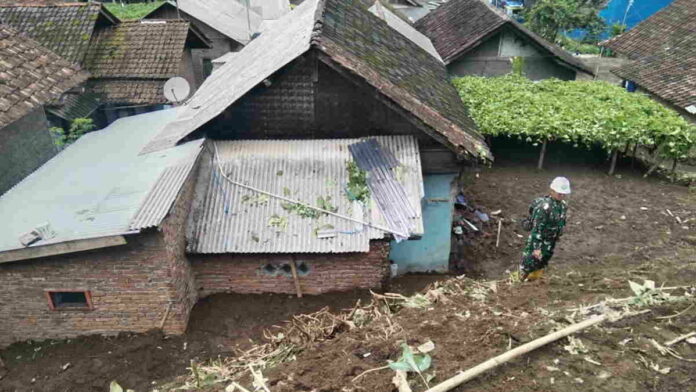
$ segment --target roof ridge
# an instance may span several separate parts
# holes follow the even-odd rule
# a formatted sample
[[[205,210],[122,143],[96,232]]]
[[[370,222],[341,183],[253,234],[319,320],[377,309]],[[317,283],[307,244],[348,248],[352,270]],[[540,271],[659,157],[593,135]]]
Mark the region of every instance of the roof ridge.
[[[324,19],[324,15],[326,8],[326,0],[317,0],[317,4],[314,17],[314,24],[312,32],[310,38],[310,46],[314,46],[320,43],[323,29]]]

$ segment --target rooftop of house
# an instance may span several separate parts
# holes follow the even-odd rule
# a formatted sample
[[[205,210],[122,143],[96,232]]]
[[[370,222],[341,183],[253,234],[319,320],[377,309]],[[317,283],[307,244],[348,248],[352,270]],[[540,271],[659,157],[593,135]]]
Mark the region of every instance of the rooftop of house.
[[[254,33],[258,32],[263,21],[262,17],[252,10],[248,10],[242,3],[230,0],[177,0],[179,10],[204,23],[228,37],[242,44],[247,44],[252,38]],[[177,4],[170,2],[165,2],[159,7],[176,7]],[[154,10],[148,15],[157,15],[159,8]],[[151,16],[145,16],[146,19]]]
[[[681,40],[671,44],[669,48],[660,50],[655,53],[640,58],[612,71],[614,73],[624,79],[633,81],[641,87],[676,107],[686,110],[686,108],[696,104],[696,34],[685,35]]]
[[[415,27],[430,39],[447,65],[469,51],[477,47],[487,39],[507,27],[527,37],[542,50],[557,58],[561,62],[572,68],[590,74],[594,72],[580,60],[574,57],[567,51],[537,35],[509,16],[482,0],[450,0],[416,22]]]
[[[31,111],[59,97],[65,92],[78,85],[87,79],[89,74],[81,70],[79,66],[70,63],[49,50],[43,47],[39,43],[8,26],[0,24],[0,129],[27,114]]]
[[[696,35],[696,0],[674,0],[672,3],[628,31],[618,36],[605,41],[600,44],[616,52],[631,59],[641,59],[647,56],[652,56],[669,49],[688,36]]]
[[[26,34],[65,59],[78,64],[82,64],[96,26],[106,26],[118,23],[118,19],[99,3],[76,3],[22,2],[16,1],[17,5],[6,2],[0,3],[0,21]]]
[[[456,91],[450,83],[444,65],[420,47],[390,27],[383,21],[369,12],[363,5],[351,0],[306,0],[292,12],[278,20],[274,27],[251,42],[227,63],[211,75],[182,109],[178,116],[143,152],[153,151],[173,146],[211,120],[277,71],[311,49],[319,50],[320,59],[335,68],[344,70],[370,86],[424,124],[421,129],[460,155],[470,154],[475,157],[492,158],[489,151]]]
[[[102,102],[138,104],[156,104],[166,102],[162,89],[167,79],[179,75],[185,47],[198,48],[209,48],[206,38],[190,27],[189,22],[181,20],[144,20],[140,21],[125,22],[95,32],[85,58],[85,67],[93,75],[88,85],[91,91],[102,95]]]
[[[310,209],[294,209],[295,205],[279,197],[298,201],[311,205],[333,210],[338,214],[401,233],[405,231],[406,237],[423,235],[423,226],[420,200],[423,196],[423,182],[417,140],[411,136],[384,136],[371,138],[312,140],[244,140],[215,142],[221,168],[213,162],[208,180],[193,207],[189,224],[188,251],[192,253],[325,253],[368,252],[370,240],[385,238],[385,231],[365,226],[348,219],[316,212]],[[382,153],[369,148],[371,162],[375,162],[396,177],[399,185],[390,189],[389,203],[396,204],[398,197],[403,196],[412,209],[412,215],[403,218],[408,222],[404,227],[395,221],[394,211],[382,209],[377,199],[384,194],[372,193],[364,205],[350,199],[347,192],[349,162],[356,162],[350,148],[367,141],[379,144]],[[376,157],[384,153],[396,162],[393,167]],[[260,193],[247,188],[252,187],[268,193]],[[410,209],[399,206],[399,211]],[[223,178],[220,169],[229,179]],[[402,186],[399,192],[392,190]]]
[[[27,258],[27,249],[68,242],[136,233],[149,227],[157,227],[166,216],[200,151],[203,140],[191,142],[153,154],[139,155],[140,150],[169,121],[175,117],[176,108],[119,119],[105,129],[86,134],[0,197],[0,216],[4,217],[0,229],[0,263]],[[25,248],[19,240],[22,235],[47,224],[42,239]]]

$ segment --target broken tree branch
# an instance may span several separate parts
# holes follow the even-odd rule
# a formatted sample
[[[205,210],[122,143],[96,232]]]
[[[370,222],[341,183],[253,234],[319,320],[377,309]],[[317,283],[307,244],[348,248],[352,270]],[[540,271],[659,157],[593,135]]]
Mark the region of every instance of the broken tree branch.
[[[501,218],[498,222],[497,238],[496,241],[496,248],[499,247],[500,236],[501,232],[502,224],[502,220]]]
[[[682,311],[677,313],[673,315],[667,316],[655,317],[658,319],[669,319],[677,317],[685,313],[689,310],[695,305],[693,304],[691,304],[691,305]]]
[[[668,347],[687,339],[693,336],[696,336],[696,332],[690,332],[690,333],[680,336],[670,341],[665,343],[665,346],[669,346]]]
[[[522,355],[555,341],[600,323],[607,319],[608,315],[601,315],[570,326],[561,330],[545,336],[523,345],[498,356],[490,359],[435,386],[425,392],[446,392],[474,378],[483,373]]]

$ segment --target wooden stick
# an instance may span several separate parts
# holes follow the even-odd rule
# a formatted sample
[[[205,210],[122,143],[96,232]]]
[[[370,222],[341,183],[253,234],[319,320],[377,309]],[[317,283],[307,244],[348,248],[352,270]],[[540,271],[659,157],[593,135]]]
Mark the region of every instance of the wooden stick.
[[[481,374],[513,359],[545,345],[602,322],[607,319],[607,315],[601,315],[570,326],[558,331],[518,347],[496,357],[490,359],[435,386],[424,392],[446,392],[476,377]]]
[[[497,238],[496,241],[496,248],[499,247],[500,236],[501,232],[502,224],[502,220],[501,218],[498,222]]]
[[[169,302],[168,306],[164,315],[161,321],[160,325],[160,329],[163,329],[166,322],[171,311],[171,310],[173,303],[171,302]]]
[[[295,261],[294,257],[293,257],[290,263],[293,278],[296,290],[297,296],[298,298],[302,298],[302,293],[300,285],[299,279],[296,268]]]
[[[687,339],[693,336],[696,336],[696,332],[690,332],[690,333],[683,335],[674,339],[670,341],[665,343],[665,346],[671,346],[682,341]]]
[[[689,310],[695,305],[693,304],[691,304],[691,305],[682,311],[672,315],[668,316],[656,317],[656,319],[669,319],[677,317],[683,314]]]

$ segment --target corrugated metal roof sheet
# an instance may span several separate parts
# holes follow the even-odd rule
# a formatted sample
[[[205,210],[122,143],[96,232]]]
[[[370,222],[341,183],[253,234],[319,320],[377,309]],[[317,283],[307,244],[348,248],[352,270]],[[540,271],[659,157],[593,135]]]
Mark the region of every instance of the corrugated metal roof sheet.
[[[377,0],[374,5],[369,8],[369,11],[387,23],[392,28],[397,31],[417,45],[430,54],[439,61],[443,61],[436,49],[428,37],[421,33],[413,26],[396,15],[382,4],[379,0]]]
[[[382,231],[368,228],[342,218],[326,215],[316,218],[304,218],[293,211],[288,211],[283,201],[235,185],[224,179],[214,165],[203,195],[197,195],[198,202],[194,205],[189,224],[188,251],[194,253],[323,253],[368,252],[370,239],[385,238]],[[322,197],[341,214],[385,227],[384,219],[372,200],[362,213],[360,203],[349,201],[344,190],[348,178],[347,163],[353,160],[348,146],[365,139],[332,139],[328,140],[253,140],[217,142],[220,160],[225,173],[231,180],[315,206],[320,204],[317,199]],[[413,221],[413,234],[422,235],[421,201],[423,189],[420,157],[416,139],[411,136],[386,136],[375,138],[401,163],[396,171],[398,180],[405,187],[410,203],[418,212]],[[338,231],[335,237],[320,239],[315,232],[328,229]]]
[[[396,178],[396,169],[400,164],[389,150],[384,148],[376,139],[373,138],[349,145],[349,149],[358,166],[368,173],[367,183],[373,198],[382,215],[390,228],[397,233],[412,233],[414,228],[413,219],[419,217],[420,213],[413,207],[405,189]],[[393,235],[399,241],[407,239],[408,235],[403,236],[398,234]]]
[[[176,110],[172,109],[123,118],[118,120],[103,130],[86,134],[17,185],[0,198],[0,216],[2,220],[0,227],[0,252],[23,248],[18,239],[21,235],[47,222],[56,234],[54,238],[34,243],[32,247],[75,240],[125,233],[155,223],[172,202],[178,191],[180,176],[166,176],[167,168],[188,164],[200,153],[201,140],[190,142],[177,147],[146,155],[137,155],[143,146],[169,122],[175,117]],[[151,213],[148,219],[143,218],[131,227],[131,221],[144,204]],[[156,184],[159,188],[151,192]]]

